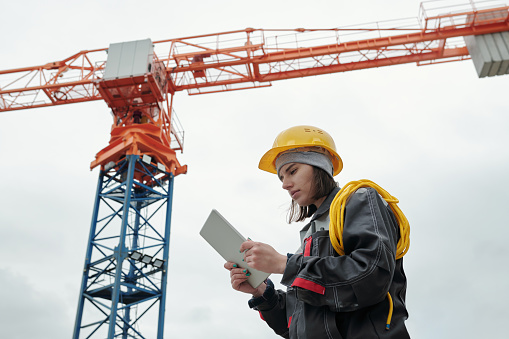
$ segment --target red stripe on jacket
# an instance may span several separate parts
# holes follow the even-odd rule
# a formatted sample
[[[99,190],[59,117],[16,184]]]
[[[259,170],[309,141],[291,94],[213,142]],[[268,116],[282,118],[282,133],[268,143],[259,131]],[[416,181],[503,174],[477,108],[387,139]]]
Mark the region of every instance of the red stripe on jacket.
[[[312,236],[310,236],[304,240],[304,245],[305,243],[303,255],[306,256],[310,256],[311,254],[311,250]]]
[[[325,293],[325,287],[321,285],[311,281],[301,278],[297,277],[294,281],[291,286],[294,287],[299,287],[319,294],[324,295]]]
[[[265,320],[260,310],[259,312],[258,310],[260,318],[264,321],[265,321]]]

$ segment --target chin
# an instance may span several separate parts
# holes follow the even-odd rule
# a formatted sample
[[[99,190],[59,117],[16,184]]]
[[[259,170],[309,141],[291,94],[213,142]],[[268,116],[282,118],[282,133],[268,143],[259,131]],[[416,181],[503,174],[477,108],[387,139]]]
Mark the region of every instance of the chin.
[[[299,206],[300,207],[309,207],[314,206],[314,203],[312,202],[305,202],[299,203],[297,200],[296,202]]]

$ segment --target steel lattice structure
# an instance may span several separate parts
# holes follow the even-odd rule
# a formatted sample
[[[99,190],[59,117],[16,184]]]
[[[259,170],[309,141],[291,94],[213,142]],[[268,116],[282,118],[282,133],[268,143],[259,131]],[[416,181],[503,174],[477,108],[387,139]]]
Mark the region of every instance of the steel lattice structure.
[[[158,330],[158,338],[162,338],[164,326],[167,268],[169,249],[173,180],[173,175],[151,164],[151,159],[130,155],[108,170],[101,170],[98,183],[86,256],[74,333],[74,338],[97,336],[102,337],[143,338],[139,328],[139,321],[151,313],[156,313],[151,318],[159,320],[151,325]],[[84,315],[84,308],[89,311]]]
[[[367,25],[326,29],[269,30],[249,28],[242,30],[151,42],[154,49],[149,66],[143,74],[121,77],[107,77],[109,55],[106,48],[82,51],[62,60],[36,66],[0,71],[0,112],[46,107],[104,99],[112,111],[113,121],[109,145],[99,151],[91,165],[100,169],[73,338],[146,338],[141,326],[149,316],[157,319],[157,338],[163,338],[167,272],[174,177],[187,172],[187,167],[179,163],[175,152],[183,150],[183,134],[173,109],[173,99],[176,92],[187,91],[190,95],[271,86],[272,81],[408,63],[429,64],[470,59],[469,52],[462,37],[509,31],[509,6],[495,4],[487,0],[479,6],[473,3],[451,8],[429,9],[422,5],[418,18],[384,22]]]

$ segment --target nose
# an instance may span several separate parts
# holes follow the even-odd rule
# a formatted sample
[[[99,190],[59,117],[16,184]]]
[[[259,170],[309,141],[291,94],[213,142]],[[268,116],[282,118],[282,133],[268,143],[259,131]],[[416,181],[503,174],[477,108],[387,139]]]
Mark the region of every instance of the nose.
[[[286,190],[289,190],[293,185],[291,181],[288,177],[283,177],[282,182],[282,188]]]

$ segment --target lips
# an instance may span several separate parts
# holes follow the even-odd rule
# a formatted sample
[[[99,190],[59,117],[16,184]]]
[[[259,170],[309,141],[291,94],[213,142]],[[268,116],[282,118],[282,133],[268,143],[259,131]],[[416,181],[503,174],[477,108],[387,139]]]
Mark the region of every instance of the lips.
[[[294,199],[295,199],[296,194],[300,191],[298,190],[292,190],[294,191],[290,191],[291,198]]]

